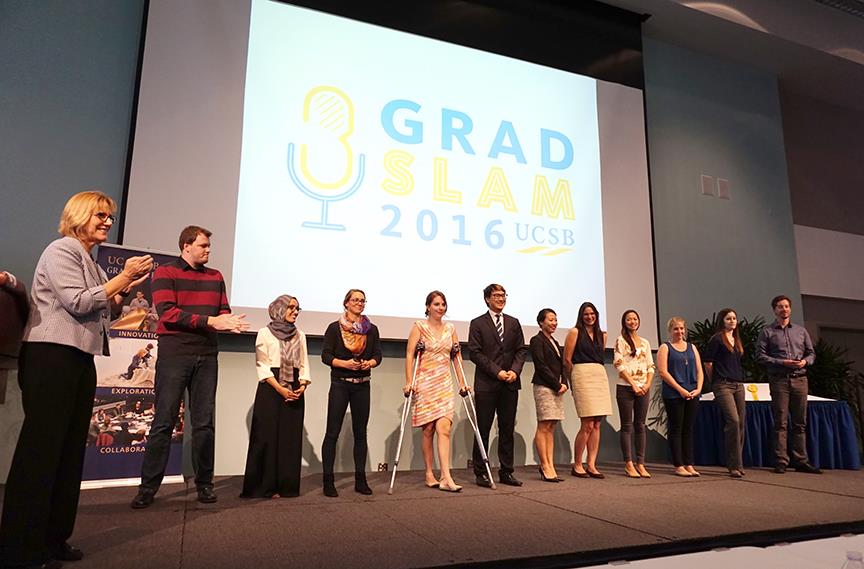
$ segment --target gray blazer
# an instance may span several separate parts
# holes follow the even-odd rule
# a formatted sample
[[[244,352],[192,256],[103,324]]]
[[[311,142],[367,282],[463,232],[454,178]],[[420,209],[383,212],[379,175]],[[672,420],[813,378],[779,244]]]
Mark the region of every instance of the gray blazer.
[[[107,281],[106,273],[95,262],[80,242],[72,237],[63,237],[49,244],[43,252],[36,267],[31,291],[30,314],[24,333],[24,342],[47,342],[71,346],[93,355],[109,355],[108,343],[109,305],[104,286]]]

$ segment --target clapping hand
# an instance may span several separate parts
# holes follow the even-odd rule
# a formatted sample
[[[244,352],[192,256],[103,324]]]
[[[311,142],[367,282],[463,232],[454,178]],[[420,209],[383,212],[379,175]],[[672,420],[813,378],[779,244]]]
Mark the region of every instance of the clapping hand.
[[[149,255],[129,257],[124,264],[123,272],[132,283],[130,286],[134,286],[141,283],[149,274],[153,267],[153,258]]]
[[[245,320],[246,316],[245,314],[235,314],[227,313],[214,317],[210,317],[208,324],[213,328],[219,331],[228,331],[237,334],[247,331],[250,327],[249,323]]]

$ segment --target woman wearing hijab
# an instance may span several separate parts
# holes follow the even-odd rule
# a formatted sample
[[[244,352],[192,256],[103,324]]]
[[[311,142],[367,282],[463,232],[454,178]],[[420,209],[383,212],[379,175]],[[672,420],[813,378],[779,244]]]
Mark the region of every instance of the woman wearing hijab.
[[[305,335],[296,326],[296,320],[301,310],[297,298],[282,294],[269,305],[270,324],[259,330],[256,340],[256,362],[258,385],[254,404],[246,466],[241,497],[248,498],[294,497],[299,496],[303,426],[305,405],[304,392],[310,383],[308,355]]]
[[[329,497],[338,497],[334,476],[334,467],[337,442],[347,408],[351,407],[352,430],[354,438],[353,452],[355,468],[355,491],[368,496],[373,493],[366,480],[365,467],[368,449],[366,436],[370,407],[370,389],[371,369],[381,364],[382,355],[378,330],[363,313],[366,306],[365,293],[359,289],[349,289],[343,300],[344,313],[340,319],[330,324],[325,332],[321,356],[323,363],[331,368],[331,385],[328,397],[326,432],[323,443],[322,453],[324,494]]]

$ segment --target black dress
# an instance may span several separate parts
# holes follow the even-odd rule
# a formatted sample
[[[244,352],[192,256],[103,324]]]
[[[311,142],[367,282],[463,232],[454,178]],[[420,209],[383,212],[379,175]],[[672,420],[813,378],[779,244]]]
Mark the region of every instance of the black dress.
[[[286,498],[299,496],[302,449],[303,425],[305,409],[305,397],[301,395],[298,400],[286,402],[268,382],[259,382],[254,403],[250,433],[250,437],[241,498],[269,498],[276,494]],[[299,369],[295,368],[291,389],[296,390],[300,388]],[[279,379],[279,368],[271,368],[274,378]]]

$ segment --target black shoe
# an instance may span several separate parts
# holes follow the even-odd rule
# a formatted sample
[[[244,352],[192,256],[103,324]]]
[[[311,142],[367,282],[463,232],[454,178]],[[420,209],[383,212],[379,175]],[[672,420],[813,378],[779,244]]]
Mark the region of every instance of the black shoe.
[[[476,475],[476,485],[487,488],[492,488],[492,482],[487,474],[484,473]]]
[[[131,507],[134,509],[143,509],[149,507],[153,503],[155,495],[153,492],[141,491],[139,490],[131,503]]]
[[[324,474],[323,479],[323,492],[325,496],[334,498],[339,496],[338,490],[336,489],[334,476],[331,474]]]
[[[557,477],[558,476],[552,478],[546,477],[546,476],[543,471],[540,467],[539,472],[541,476],[541,480],[544,482],[555,482],[553,483],[561,482],[561,479]]]
[[[520,487],[524,484],[516,478],[511,472],[506,474],[499,474],[499,482],[506,485]]]
[[[212,487],[208,486],[198,488],[197,493],[197,502],[204,504],[208,504],[217,502],[218,498]]]
[[[84,558],[84,554],[80,549],[71,545],[65,541],[59,551],[53,556],[55,560],[64,561],[78,561]]]
[[[785,474],[788,467],[784,464],[778,464],[773,468],[773,473],[778,474]]]
[[[794,468],[796,472],[806,473],[813,474],[823,474],[822,470],[808,463],[802,463],[795,466]]]
[[[355,478],[355,491],[363,495],[372,495],[373,493],[366,480],[365,475],[364,477]]]
[[[51,559],[41,564],[28,565],[22,566],[13,566],[17,569],[58,569],[62,568],[63,564],[59,561],[55,559]]]
[[[571,476],[577,477],[580,478],[588,478],[591,476],[586,472],[579,472],[575,470],[576,469],[571,467]]]

